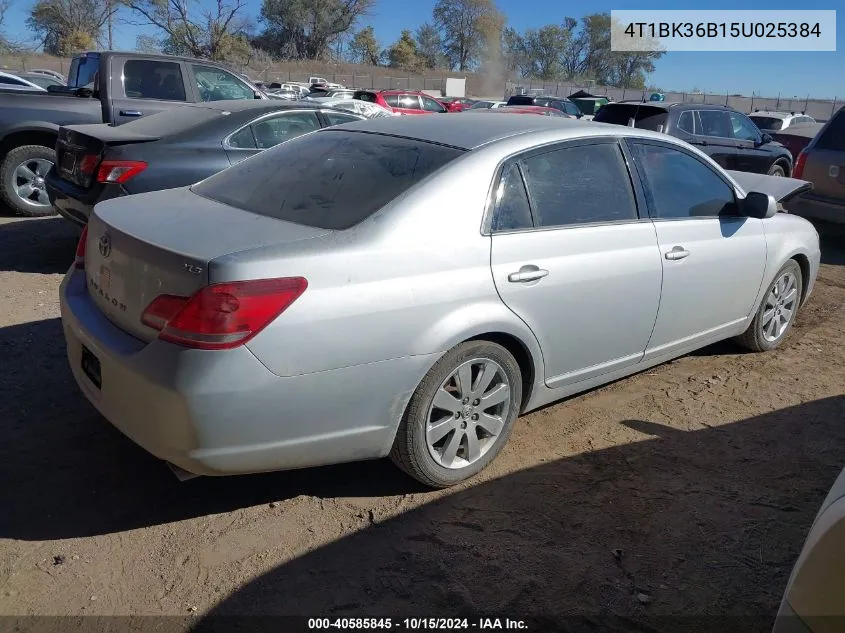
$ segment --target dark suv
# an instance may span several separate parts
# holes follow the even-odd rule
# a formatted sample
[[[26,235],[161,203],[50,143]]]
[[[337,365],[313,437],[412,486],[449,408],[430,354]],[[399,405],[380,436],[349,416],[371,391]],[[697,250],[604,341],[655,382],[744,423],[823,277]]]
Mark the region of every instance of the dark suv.
[[[553,108],[561,111],[569,115],[580,119],[584,114],[576,104],[566,99],[549,96],[515,95],[509,98],[506,105],[509,106],[539,106]]]
[[[781,176],[790,176],[793,165],[792,156],[788,149],[773,140],[769,134],[760,131],[748,116],[728,107],[719,105],[654,102],[642,103],[621,102],[605,104],[596,115],[593,121],[629,126],[633,120],[633,127],[662,132],[680,138],[706,153],[724,168],[734,170]]]
[[[824,220],[841,224],[845,223],[845,109],[840,109],[824,126],[815,137],[799,154],[793,176],[813,183],[813,190],[804,194],[785,206],[789,211],[802,216]]]

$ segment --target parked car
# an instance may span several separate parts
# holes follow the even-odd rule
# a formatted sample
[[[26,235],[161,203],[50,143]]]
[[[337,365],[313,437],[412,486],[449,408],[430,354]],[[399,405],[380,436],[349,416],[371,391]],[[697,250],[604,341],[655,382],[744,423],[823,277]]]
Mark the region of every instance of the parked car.
[[[746,115],[728,107],[716,105],[661,102],[634,103],[628,102],[617,102],[604,105],[596,115],[593,121],[621,125],[633,123],[634,127],[657,131],[677,137],[701,149],[724,168],[787,177],[792,171],[793,161],[789,150],[779,143],[775,142],[769,134],[760,131]]]
[[[436,99],[446,107],[449,112],[460,112],[471,108],[476,102],[476,100],[464,97],[444,97]]]
[[[57,71],[46,69],[31,69],[25,72],[41,74],[51,76],[53,77],[62,83],[66,83],[67,79],[63,74]]]
[[[570,96],[570,100],[575,104],[584,115],[585,119],[592,120],[601,107],[609,103],[609,99],[605,97],[583,97],[577,98]]]
[[[116,128],[105,124],[60,127],[56,151],[58,162],[46,175],[46,187],[50,203],[67,219],[83,227],[87,223],[94,205],[101,201],[120,196],[189,185],[277,144],[324,127],[363,119],[363,115],[301,102],[261,101],[223,101],[182,108],[150,116]]]
[[[329,104],[332,109],[339,110],[343,110],[359,114],[367,118],[375,118],[389,116],[400,116],[399,113],[395,113],[391,109],[382,107],[378,104],[352,99],[342,100],[333,101]]]
[[[796,162],[795,176],[814,183],[813,190],[792,201],[786,208],[791,212],[806,217],[838,223],[845,223],[845,110],[840,108],[800,153]]]
[[[469,109],[472,110],[482,110],[497,109],[506,105],[506,101],[499,101],[481,100],[474,103]]]
[[[309,100],[313,100],[323,102],[334,100],[345,100],[354,98],[355,91],[347,89],[332,89],[321,93],[315,93],[304,97]]]
[[[391,109],[392,111],[407,115],[413,115],[437,113],[448,113],[446,106],[428,95],[418,91],[388,90],[377,91],[359,90],[354,93],[354,99],[371,102]]]
[[[748,116],[757,126],[761,130],[772,132],[784,130],[791,126],[796,124],[815,123],[815,119],[803,113],[770,111],[756,110]]]
[[[14,75],[46,90],[51,86],[64,86],[65,82],[51,75],[34,72],[17,72]]]
[[[845,618],[845,604],[842,599],[845,588],[845,469],[837,478],[817,513],[788,581],[775,622],[772,633],[833,633],[841,630],[840,624]]]
[[[653,366],[730,336],[756,352],[778,348],[813,288],[820,261],[818,234],[808,221],[777,211],[777,202],[811,186],[803,181],[724,171],[706,155],[679,140],[649,131],[560,120],[478,113],[445,117],[389,117],[337,126],[286,142],[191,186],[101,202],[95,208],[59,293],[70,368],[83,393],[106,418],[144,449],[192,474],[217,475],[285,469],[390,456],[402,469],[429,486],[445,488],[484,469],[505,444],[518,414]]]
[[[555,108],[539,106],[502,106],[504,107],[488,110],[482,110],[483,113],[505,113],[528,114],[542,115],[547,116],[565,118],[576,118],[561,111]],[[478,113],[480,111],[470,109],[468,112]]]
[[[55,161],[54,147],[60,125],[107,123],[117,125],[188,103],[225,99],[267,99],[266,95],[233,73],[210,61],[139,53],[89,52],[72,58],[67,87],[52,86],[48,91],[0,94],[0,196],[17,213],[34,217],[56,213],[45,194],[43,177]]]
[[[538,106],[554,108],[569,115],[580,119],[584,116],[580,109],[573,103],[567,99],[547,96],[515,95],[509,98],[507,102],[507,106]]]
[[[46,88],[27,79],[11,73],[0,71],[0,92],[11,91],[17,92],[21,91],[26,92],[45,92]]]
[[[786,147],[790,152],[793,158],[793,166],[797,161],[800,153],[818,133],[824,127],[824,123],[800,123],[793,124],[781,131],[773,131],[769,132],[773,139]]]

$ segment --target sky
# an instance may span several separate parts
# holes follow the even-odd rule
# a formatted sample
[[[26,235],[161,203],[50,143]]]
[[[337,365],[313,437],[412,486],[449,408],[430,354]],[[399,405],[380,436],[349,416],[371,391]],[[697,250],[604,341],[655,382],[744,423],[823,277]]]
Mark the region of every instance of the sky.
[[[832,98],[845,99],[845,19],[837,22],[837,52],[668,52],[656,64],[656,71],[648,77],[649,84],[668,91],[691,91],[696,89],[708,92],[766,96]],[[614,0],[610,4],[602,1],[564,3],[547,0],[494,0],[510,26],[520,31],[562,21],[564,17],[579,18],[588,13],[625,9],[634,10],[685,9],[698,8],[714,10],[724,9],[767,10],[790,9],[835,9],[836,3],[807,0],[797,3],[792,0],[747,0],[740,6],[735,1],[711,0],[696,7],[678,0]],[[422,23],[430,20],[436,0],[415,0],[408,2],[393,0],[378,0],[371,15],[362,20],[361,27],[370,23],[383,46],[397,39],[402,29],[414,29]],[[25,21],[32,4],[24,0],[16,0],[6,16],[6,33],[12,37],[25,32]],[[130,25],[115,26],[115,48],[134,49],[136,36],[146,29]],[[246,0],[251,16],[258,15],[261,0]]]

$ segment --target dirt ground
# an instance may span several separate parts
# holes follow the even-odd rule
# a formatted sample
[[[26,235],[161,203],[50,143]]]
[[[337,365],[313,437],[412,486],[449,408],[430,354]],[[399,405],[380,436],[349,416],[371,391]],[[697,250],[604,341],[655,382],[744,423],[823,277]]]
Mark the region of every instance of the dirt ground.
[[[236,478],[201,478],[180,484],[166,467],[111,428],[80,395],[66,366],[56,290],[74,252],[77,232],[61,219],[0,219],[0,615],[180,615],[180,627],[217,614],[391,615],[446,616],[471,613],[548,617],[551,622],[581,617],[566,630],[677,631],[681,621],[713,630],[767,631],[811,520],[845,460],[845,242],[842,231],[823,232],[823,265],[816,289],[785,346],[773,353],[754,355],[724,343],[520,418],[508,446],[489,469],[469,484],[444,492],[425,492],[388,463],[376,462]],[[742,627],[717,624],[716,615],[748,618]]]

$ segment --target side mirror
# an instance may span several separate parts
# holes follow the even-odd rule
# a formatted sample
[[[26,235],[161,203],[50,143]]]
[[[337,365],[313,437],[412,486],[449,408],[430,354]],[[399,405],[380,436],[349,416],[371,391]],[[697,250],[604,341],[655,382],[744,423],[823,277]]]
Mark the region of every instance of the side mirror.
[[[778,210],[778,205],[777,201],[773,196],[758,192],[753,191],[748,193],[744,200],[741,203],[741,208],[742,214],[748,217],[759,219],[767,219],[775,216]]]
[[[761,144],[765,144],[770,143],[773,141],[773,137],[769,134],[764,132],[762,135],[761,140]]]

